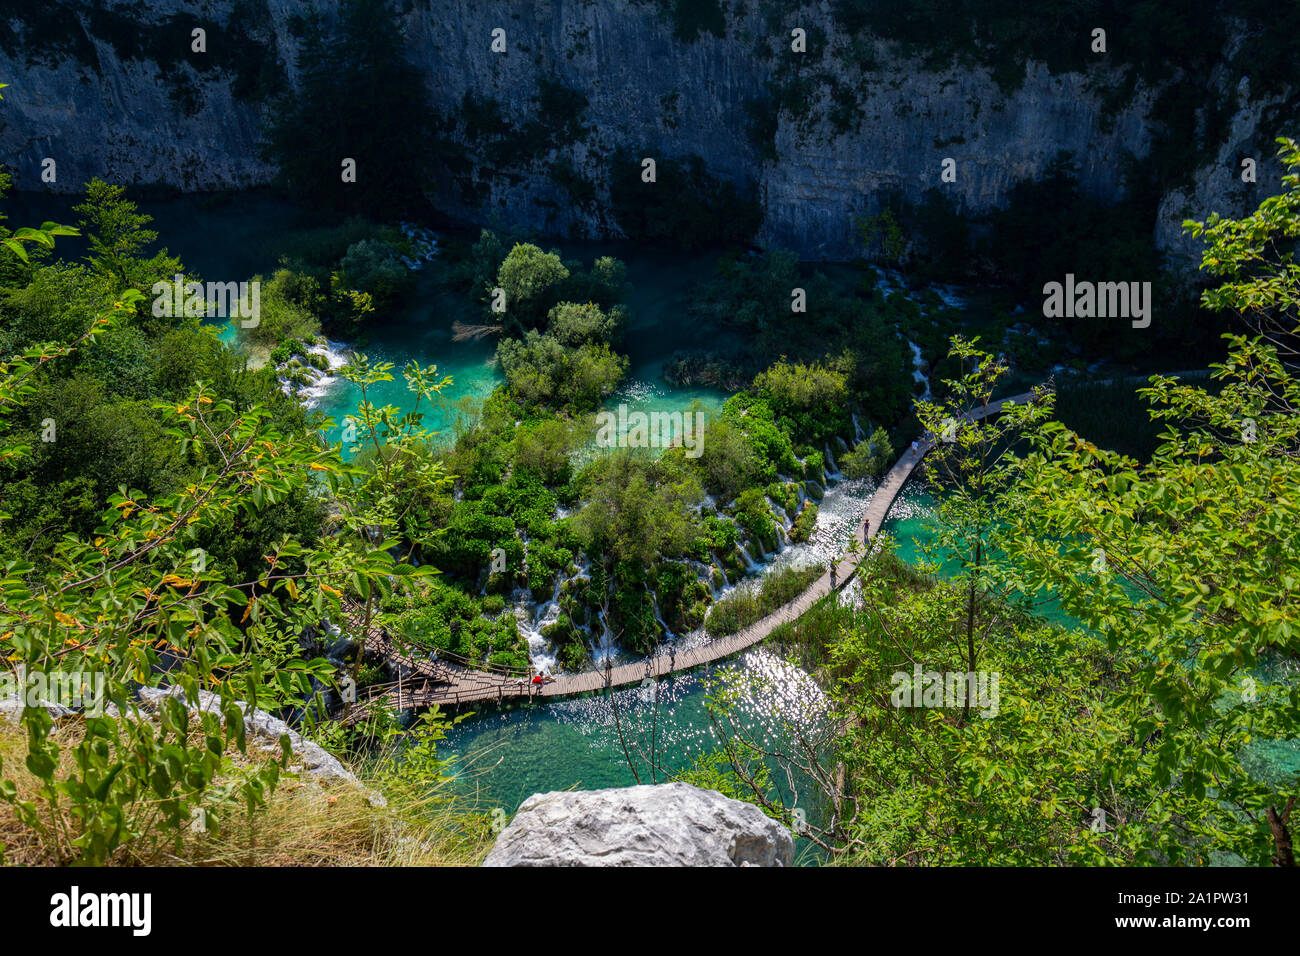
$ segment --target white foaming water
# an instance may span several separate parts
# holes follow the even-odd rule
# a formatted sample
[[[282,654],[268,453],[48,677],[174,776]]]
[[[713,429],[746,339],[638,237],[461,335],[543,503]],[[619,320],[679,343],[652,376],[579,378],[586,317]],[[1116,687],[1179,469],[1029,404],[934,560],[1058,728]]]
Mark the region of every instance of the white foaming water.
[[[677,636],[672,632],[663,618],[659,606],[657,594],[652,591],[652,604],[654,616],[662,631],[661,638],[671,641]]]
[[[594,637],[590,647],[592,659],[598,668],[604,666],[606,660],[616,658],[618,651],[612,630],[607,620],[606,611],[602,608],[598,613],[598,619],[600,626],[600,634]]]
[[[839,469],[830,449],[829,443],[824,444],[825,466],[825,472],[828,479],[838,479],[843,477],[842,473]]]
[[[738,543],[737,548],[748,572],[753,573],[761,570],[760,565],[755,562],[743,544]]]
[[[296,385],[285,376],[278,379],[281,389],[285,394],[298,399],[308,408],[315,408],[338,382],[337,370],[348,363],[347,347],[344,343],[328,341],[322,345],[313,345],[307,348],[307,355],[319,355],[325,357],[328,366],[324,371],[305,364],[301,369],[308,379],[308,384]]]
[[[926,367],[921,348],[914,342],[908,342],[913,354],[913,380],[924,384],[924,391],[921,397],[928,400],[931,395],[929,380],[925,372]]]
[[[833,483],[820,502],[816,523],[808,540],[782,549],[771,563],[773,568],[801,568],[816,564],[824,564],[841,555],[861,523],[869,503],[878,485],[873,478],[846,479]]]
[[[404,221],[398,224],[404,236],[411,241],[413,249],[413,257],[401,256],[400,260],[407,269],[413,271],[420,271],[426,263],[436,258],[439,252],[437,235],[429,230],[409,222]]]
[[[650,382],[639,380],[634,380],[626,383],[615,392],[614,398],[625,402],[632,403],[650,400],[663,395],[663,390]]]
[[[559,602],[561,586],[558,575],[552,596],[548,601],[539,604],[531,599],[530,591],[521,587],[511,593],[512,610],[520,633],[528,641],[530,663],[538,672],[551,673],[558,667],[558,660],[553,647],[543,634],[544,630],[558,620],[561,613]]]
[[[945,306],[964,311],[968,303],[961,293],[965,291],[961,287],[949,285],[931,285],[919,291],[910,290],[902,273],[894,269],[876,267],[879,275],[878,287],[884,296],[894,292],[901,294],[910,301],[922,304],[926,291],[933,291]]]
[[[542,634],[542,627],[554,622],[559,612],[558,605],[554,608],[555,614],[548,619],[544,617],[535,624],[531,619],[531,612],[526,607],[516,607],[514,611],[519,631],[528,641],[530,662],[536,671],[550,674],[556,669],[558,661],[550,644]]]
[[[956,291],[957,287],[936,285],[931,287],[945,305],[958,310],[964,310],[967,306],[967,300]]]

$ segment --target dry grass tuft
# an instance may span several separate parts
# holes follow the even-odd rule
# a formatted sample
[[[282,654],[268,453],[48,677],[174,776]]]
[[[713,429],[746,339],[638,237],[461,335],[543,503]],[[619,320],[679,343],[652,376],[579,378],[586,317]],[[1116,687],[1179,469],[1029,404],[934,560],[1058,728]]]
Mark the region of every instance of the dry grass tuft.
[[[373,791],[346,784],[324,787],[313,781],[285,777],[269,799],[269,807],[250,820],[238,810],[222,821],[219,834],[181,832],[178,846],[175,833],[162,834],[160,839],[140,841],[114,855],[112,865],[256,866],[478,866],[496,839],[485,816],[446,794],[416,792],[413,788],[398,786],[385,791],[386,807],[371,806]],[[0,853],[5,864],[49,866],[59,862],[37,835],[19,821],[9,803],[0,800]],[[4,777],[15,782],[20,798],[33,799],[38,782],[25,768],[26,743],[22,727],[0,720],[0,759]],[[61,746],[75,744],[81,732],[76,721],[66,721],[53,732]],[[62,823],[75,832],[74,821],[68,816]],[[64,749],[65,769],[71,770],[71,759]]]

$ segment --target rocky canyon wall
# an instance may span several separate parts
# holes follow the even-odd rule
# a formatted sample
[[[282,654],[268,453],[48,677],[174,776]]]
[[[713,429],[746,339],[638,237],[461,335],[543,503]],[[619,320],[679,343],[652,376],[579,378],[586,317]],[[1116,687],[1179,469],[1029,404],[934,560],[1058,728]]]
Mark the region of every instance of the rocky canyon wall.
[[[965,64],[926,68],[880,40],[839,36],[828,3],[811,4],[772,21],[757,2],[730,3],[722,32],[679,39],[665,5],[653,0],[407,0],[403,17],[412,60],[424,71],[433,108],[446,117],[469,181],[429,183],[442,207],[482,222],[498,209],[508,220],[560,234],[609,235],[619,232],[605,202],[613,157],[702,158],[709,172],[752,188],[764,211],[763,240],[793,248],[807,258],[843,258],[854,253],[854,215],[875,209],[886,192],[914,201],[936,186],[973,213],[1004,204],[1014,183],[1038,176],[1061,151],[1073,154],[1084,190],[1105,198],[1121,196],[1126,158],[1142,159],[1151,151],[1157,89],[1138,87],[1120,106],[1106,106],[1101,91],[1110,69],[1102,57],[1094,71],[1053,74],[1041,63],[1024,63],[1024,81],[1005,91],[985,69]],[[294,86],[295,19],[314,8],[331,14],[334,0],[154,0],[149,4],[73,1],[41,9],[6,4],[0,41],[0,82],[9,82],[0,111],[0,154],[21,189],[77,190],[92,175],[127,183],[159,183],[185,190],[241,188],[267,182],[275,171],[257,155],[261,127],[275,94]],[[1179,190],[1168,190],[1154,235],[1158,245],[1189,255],[1177,227],[1183,216],[1242,212],[1278,186],[1265,104],[1250,99],[1249,82],[1226,73],[1214,79],[1236,99],[1227,138]],[[540,83],[580,92],[580,135],[524,157],[468,133],[456,122],[468,97],[520,126],[537,116]],[[798,111],[781,110],[766,133],[754,136],[755,110],[791,71],[820,78]],[[187,50],[195,23],[206,27],[211,67],[197,70]],[[1242,154],[1259,157],[1259,191],[1242,189],[1234,167]],[[809,30],[807,53],[790,51],[793,26]],[[956,182],[939,181],[944,158],[956,160]],[[57,161],[56,183],[41,182],[42,161]],[[494,29],[505,30],[506,53],[491,51]]]

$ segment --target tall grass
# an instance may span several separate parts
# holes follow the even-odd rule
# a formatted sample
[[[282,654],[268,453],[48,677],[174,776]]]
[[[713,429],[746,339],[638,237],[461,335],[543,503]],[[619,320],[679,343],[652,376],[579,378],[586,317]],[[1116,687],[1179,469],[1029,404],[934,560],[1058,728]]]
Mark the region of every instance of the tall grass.
[[[825,568],[815,565],[800,569],[786,568],[773,571],[764,576],[758,588],[736,588],[714,605],[705,623],[706,632],[712,637],[732,634],[754,623],[796,597],[825,572]]]

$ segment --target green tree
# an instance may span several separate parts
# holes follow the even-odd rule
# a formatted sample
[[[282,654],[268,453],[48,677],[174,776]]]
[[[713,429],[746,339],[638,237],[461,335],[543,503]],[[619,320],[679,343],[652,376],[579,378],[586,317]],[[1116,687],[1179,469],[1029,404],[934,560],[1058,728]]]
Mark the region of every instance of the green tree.
[[[548,315],[548,333],[554,336],[563,345],[577,347],[589,342],[614,342],[620,331],[623,317],[621,309],[617,307],[607,313],[594,303],[581,304],[570,302],[561,302],[551,309]]]
[[[1003,520],[1013,504],[1017,460],[1013,448],[1018,434],[1047,413],[1036,405],[1004,405],[1002,415],[991,414],[996,386],[1007,370],[1005,363],[976,348],[975,343],[958,336],[953,339],[949,358],[957,361],[962,377],[943,382],[947,395],[942,401],[916,401],[916,413],[920,422],[936,439],[927,457],[925,475],[939,498],[933,530],[935,558],[947,565],[948,574],[960,582],[966,596],[961,621],[950,623],[948,630],[963,649],[967,672],[977,672],[981,650],[1006,622],[1000,614],[980,615],[980,603],[992,601],[992,606],[999,609],[1018,592],[1013,568],[1004,560]],[[963,717],[969,717],[969,700],[963,709]]]
[[[858,443],[853,449],[842,457],[839,463],[842,471],[850,478],[874,477],[878,478],[892,467],[894,456],[894,450],[887,433],[883,428],[876,428],[868,439]]]
[[[151,216],[138,212],[136,204],[125,198],[125,188],[93,179],[87,185],[86,200],[73,208],[81,217],[79,227],[87,237],[90,250],[88,260],[92,267],[113,281],[117,292],[130,288],[150,289],[157,280],[171,282],[176,273],[184,273],[179,260],[169,256],[164,249],[150,257],[144,257],[145,249],[158,238],[158,233],[148,227],[152,220]]]
[[[515,464],[517,468],[534,472],[540,476],[551,486],[566,483],[571,474],[571,455],[583,438],[584,430],[572,422],[555,418],[550,418],[518,429],[515,435]]]
[[[849,418],[846,407],[848,400],[847,376],[852,370],[852,357],[846,356],[828,363],[810,363],[790,362],[783,358],[755,377],[752,390],[770,406],[796,443],[820,444],[832,437],[848,430]]]
[[[537,403],[553,409],[568,408],[578,412],[594,410],[602,399],[612,394],[626,372],[627,359],[611,350],[607,343],[586,344],[573,348],[567,347],[552,336],[529,330],[522,339],[503,339],[498,346],[497,355],[511,395],[524,402]]]
[[[1205,847],[1230,850],[1251,863],[1295,866],[1292,811],[1300,795],[1298,774],[1269,769],[1259,755],[1262,743],[1300,738],[1300,689],[1276,678],[1271,664],[1300,654],[1300,501],[1300,384],[1280,359],[1277,347],[1264,339],[1232,335],[1226,362],[1214,366],[1215,388],[1203,388],[1159,375],[1142,391],[1154,419],[1166,425],[1160,444],[1147,465],[1096,447],[1058,423],[1044,424],[1034,435],[1023,478],[1028,508],[1017,518],[1014,553],[1037,585],[1055,591],[1063,607],[1140,665],[1112,704],[1126,726],[1105,766],[1113,777],[1145,773],[1159,786],[1215,802],[1220,811],[1185,823],[1187,853],[1202,859]],[[1202,267],[1230,280],[1202,297],[1207,306],[1268,319],[1276,335],[1293,336],[1300,275],[1278,243],[1300,234],[1300,182],[1292,172],[1285,196],[1267,200],[1247,219],[1187,223],[1189,231],[1208,240]],[[1295,144],[1285,143],[1283,161],[1294,170],[1300,165]]]
[[[864,214],[856,218],[854,223],[860,243],[869,256],[874,256],[887,265],[901,267],[906,263],[908,244],[897,216],[893,209],[885,208],[873,215]]]
[[[705,486],[724,502],[732,500],[744,490],[753,486],[762,473],[762,465],[750,440],[743,430],[732,422],[721,420],[710,422],[701,442],[701,453],[695,462]]]
[[[545,252],[531,243],[515,244],[501,263],[496,276],[496,286],[504,291],[506,314],[519,330],[537,328],[553,304],[557,286],[571,274],[556,252]],[[493,293],[488,289],[489,301]]]
[[[698,532],[690,507],[699,503],[704,495],[697,479],[682,466],[680,457],[667,453],[653,457],[634,449],[622,449],[597,457],[579,478],[585,504],[574,518],[575,529],[590,554],[601,554],[606,560],[648,567],[662,559],[684,556]]]
[[[341,281],[348,287],[372,295],[378,304],[387,306],[399,302],[409,295],[414,286],[412,274],[399,259],[392,247],[377,239],[365,239],[352,244],[339,264]]]

